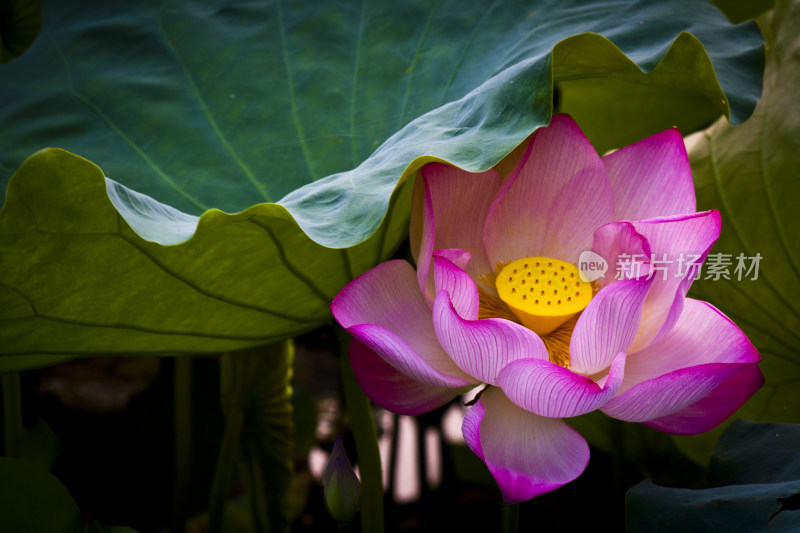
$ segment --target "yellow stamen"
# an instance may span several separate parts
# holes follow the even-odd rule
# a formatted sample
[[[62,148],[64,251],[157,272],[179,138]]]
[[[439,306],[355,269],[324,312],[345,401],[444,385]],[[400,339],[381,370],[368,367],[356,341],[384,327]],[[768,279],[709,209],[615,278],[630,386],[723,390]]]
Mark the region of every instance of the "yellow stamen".
[[[530,257],[515,261],[507,265],[497,274],[495,285],[500,299],[505,302],[522,324],[540,335],[545,335],[553,331],[584,309],[593,296],[592,283],[581,281],[578,268],[562,260],[544,257]]]
[[[570,368],[569,346],[572,334],[580,314],[576,314],[550,333],[541,337],[548,352],[550,361],[566,368]]]
[[[503,265],[498,265],[494,274],[480,276],[479,281],[491,289],[491,291],[486,290],[478,283],[479,299],[479,319],[492,318],[501,318],[519,323],[518,319],[510,309],[496,294],[495,276],[501,270]]]

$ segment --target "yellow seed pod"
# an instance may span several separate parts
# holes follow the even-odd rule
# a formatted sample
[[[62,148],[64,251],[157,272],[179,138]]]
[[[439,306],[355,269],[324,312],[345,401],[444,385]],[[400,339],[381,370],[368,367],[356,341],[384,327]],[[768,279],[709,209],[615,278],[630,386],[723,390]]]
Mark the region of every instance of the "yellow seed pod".
[[[581,280],[577,267],[561,260],[545,257],[527,257],[513,262],[504,267],[496,278],[496,287],[500,297],[514,313],[523,325],[541,335],[549,333],[586,307],[591,299],[593,292],[591,284]]]

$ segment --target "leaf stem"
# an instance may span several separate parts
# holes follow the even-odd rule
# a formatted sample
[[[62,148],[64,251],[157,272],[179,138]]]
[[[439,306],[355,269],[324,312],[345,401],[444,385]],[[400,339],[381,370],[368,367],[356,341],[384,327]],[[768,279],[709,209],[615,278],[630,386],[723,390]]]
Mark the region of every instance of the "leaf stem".
[[[5,452],[5,457],[21,457],[21,443],[23,432],[21,397],[20,374],[15,372],[2,375],[3,402],[4,426]]]
[[[346,406],[350,420],[358,456],[358,463],[361,476],[361,518],[362,532],[382,533],[384,529],[382,467],[375,425],[370,401],[364,394],[357,382],[349,361],[348,348],[350,337],[344,330],[337,328],[337,333],[341,346],[340,365]]]
[[[175,462],[173,496],[173,510],[172,531],[179,533],[184,533],[188,506],[188,498],[192,480],[191,475],[192,451],[191,441],[192,427],[192,388],[191,384],[192,376],[192,359],[188,357],[174,357],[173,396],[174,430],[175,448]]]
[[[396,413],[392,413],[392,429],[391,450],[389,458],[387,479],[387,483],[389,494],[394,494],[396,483],[396,467],[399,455],[399,428],[400,418]]]
[[[519,515],[519,503],[510,504],[504,502],[502,510],[502,533],[518,533]]]

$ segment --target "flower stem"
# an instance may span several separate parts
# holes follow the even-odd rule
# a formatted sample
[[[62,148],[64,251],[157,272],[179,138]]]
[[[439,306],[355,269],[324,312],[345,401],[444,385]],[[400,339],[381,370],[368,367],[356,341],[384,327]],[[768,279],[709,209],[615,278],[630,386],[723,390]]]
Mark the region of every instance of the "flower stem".
[[[176,357],[174,361],[173,396],[174,429],[175,449],[175,462],[173,496],[173,523],[172,530],[176,533],[184,533],[188,506],[188,497],[191,486],[191,473],[192,451],[191,441],[192,423],[191,417],[192,413],[191,397],[192,361],[190,357]]]
[[[512,504],[504,503],[502,510],[502,533],[518,533],[519,515],[519,503]]]
[[[382,467],[375,425],[370,401],[364,394],[357,382],[349,361],[348,348],[350,337],[345,331],[337,329],[337,334],[341,345],[340,366],[346,406],[350,419],[358,456],[358,463],[361,476],[361,516],[362,532],[380,533],[384,532],[384,523]]]
[[[21,443],[23,432],[20,377],[19,373],[2,374],[3,403],[4,425],[5,453],[5,457],[21,457]]]

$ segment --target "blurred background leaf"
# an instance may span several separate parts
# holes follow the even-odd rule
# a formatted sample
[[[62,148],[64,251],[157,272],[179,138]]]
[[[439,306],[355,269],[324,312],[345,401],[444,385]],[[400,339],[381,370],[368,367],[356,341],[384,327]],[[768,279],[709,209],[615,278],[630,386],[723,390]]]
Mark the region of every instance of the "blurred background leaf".
[[[800,443],[800,426],[790,424],[758,423],[737,419],[722,435],[711,459],[708,477],[708,488],[699,490],[664,488],[645,480],[629,490],[626,497],[627,529],[630,533],[655,531],[674,532],[740,531],[757,532],[788,532],[797,530],[798,520],[791,504],[784,506],[787,501],[800,497],[800,457],[797,453]]]
[[[719,8],[734,25],[755,18],[773,8],[775,0],[751,0],[744,2],[737,0],[711,0],[713,4]]]
[[[211,504],[209,531],[220,531],[221,519],[234,474],[234,466],[238,466],[239,475],[246,487],[252,531],[286,531],[291,521],[289,502],[289,491],[293,475],[293,424],[290,383],[295,349],[289,340],[266,346],[224,355],[221,361],[221,397],[226,420],[226,427],[217,467]]]
[[[52,475],[46,469],[23,460],[3,457],[0,461],[0,514],[3,530],[18,533],[61,532],[66,533],[136,533],[132,528],[106,526],[98,522],[89,514],[80,510],[65,487]]]
[[[768,46],[763,96],[751,118],[742,125],[732,126],[722,119],[708,129],[686,139],[696,186],[699,209],[718,209],[722,215],[722,233],[711,253],[731,254],[730,279],[703,279],[694,283],[689,296],[711,302],[743,329],[762,355],[761,367],[766,379],[765,386],[735,414],[746,419],[800,423],[800,306],[800,233],[800,213],[797,208],[800,190],[797,174],[800,167],[800,104],[796,89],[800,81],[800,64],[797,60],[800,36],[800,1],[780,0],[775,9],[760,20]],[[674,437],[680,447],[702,464],[708,456],[722,428],[711,433],[695,437]],[[738,278],[734,271],[739,253],[749,257],[761,256],[757,280],[752,273]]]
[[[392,254],[407,233],[409,190],[403,184],[426,162],[443,159],[470,170],[488,169],[551,117],[554,81],[596,110],[615,100],[635,100],[625,91],[569,91],[570,84],[605,79],[639,89],[637,110],[592,136],[595,142],[611,144],[663,129],[691,102],[690,129],[727,113],[735,123],[747,118],[759,96],[763,51],[761,35],[753,22],[733,27],[711,3],[691,0],[634,2],[621,8],[617,2],[374,2],[336,4],[312,2],[162,2],[114,3],[88,0],[77,2],[42,1],[42,34],[22,56],[0,67],[0,182],[10,181],[0,223],[0,371],[20,370],[82,355],[218,353],[298,335],[329,320],[328,302],[347,281]],[[574,97],[562,109],[578,112]],[[60,146],[30,156],[44,146]]]
[[[0,4],[0,64],[10,61],[20,55],[34,42],[41,28],[41,15],[36,0],[2,0]]]

